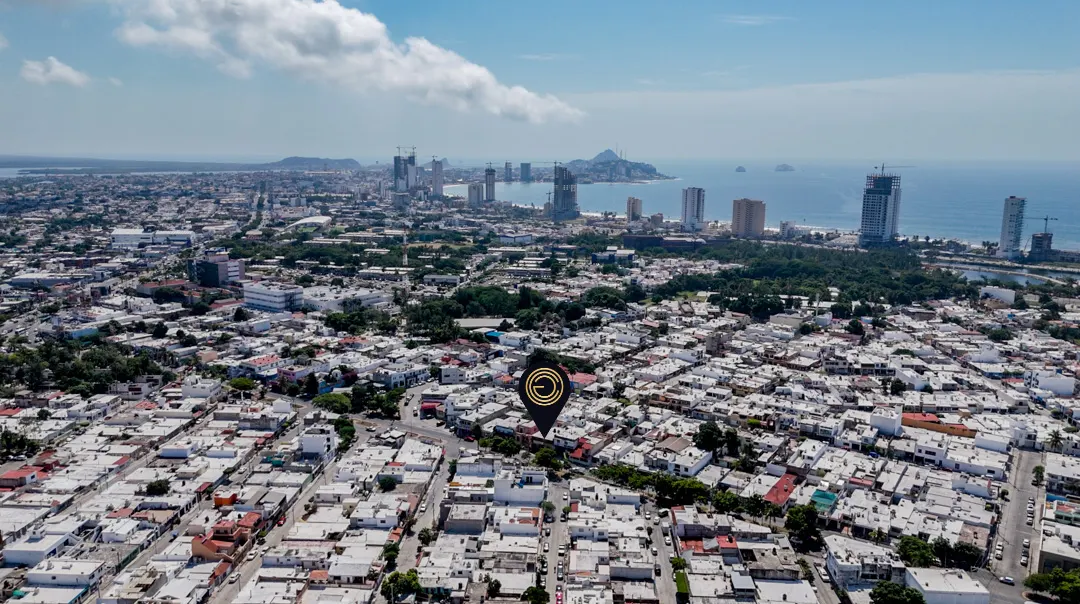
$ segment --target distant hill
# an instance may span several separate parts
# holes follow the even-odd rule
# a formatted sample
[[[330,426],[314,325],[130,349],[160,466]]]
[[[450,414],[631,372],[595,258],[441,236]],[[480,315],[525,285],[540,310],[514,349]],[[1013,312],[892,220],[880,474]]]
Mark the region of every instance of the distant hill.
[[[596,155],[590,162],[596,163],[617,161],[621,159],[614,151],[610,149],[606,149],[606,150]]]
[[[260,164],[264,169],[279,170],[321,170],[325,169],[334,170],[358,170],[362,167],[355,159],[331,159],[304,157],[293,157],[288,157],[280,161],[266,164]]]
[[[360,164],[352,159],[333,159],[302,157],[289,157],[277,162],[250,164],[241,163],[121,160],[112,159],[12,156],[0,156],[0,168],[14,168],[25,174],[87,174],[161,172],[203,172],[280,170],[284,171],[331,170],[361,170]]]
[[[578,159],[566,163],[565,166],[580,178],[582,182],[590,181],[607,182],[642,180],[668,179],[673,177],[660,174],[653,165],[642,162],[633,162],[620,158],[612,149],[606,149],[590,160]]]

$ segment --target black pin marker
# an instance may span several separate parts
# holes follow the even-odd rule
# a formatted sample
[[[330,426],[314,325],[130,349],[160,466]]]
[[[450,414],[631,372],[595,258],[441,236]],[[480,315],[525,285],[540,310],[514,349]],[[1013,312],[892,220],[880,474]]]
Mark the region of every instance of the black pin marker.
[[[537,427],[545,437],[556,422],[570,395],[572,387],[568,376],[558,365],[544,361],[538,361],[528,367],[523,374],[518,385],[518,392],[521,399]]]

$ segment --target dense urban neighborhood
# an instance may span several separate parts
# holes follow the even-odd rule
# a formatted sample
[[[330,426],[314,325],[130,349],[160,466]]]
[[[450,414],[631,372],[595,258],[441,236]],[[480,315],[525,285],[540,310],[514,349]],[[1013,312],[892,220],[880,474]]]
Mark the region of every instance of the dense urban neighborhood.
[[[180,174],[28,175],[0,181],[0,543],[0,596],[29,604],[293,604],[421,602],[624,604],[899,604],[1080,603],[1080,409],[1076,376],[1080,366],[1080,297],[1070,280],[975,282],[937,264],[942,257],[977,253],[955,242],[917,240],[861,250],[851,235],[813,231],[747,235],[716,225],[697,232],[628,204],[628,212],[562,216],[577,203],[540,209],[497,201],[476,181],[489,173],[428,163],[428,171],[395,157],[395,173],[375,168]],[[541,434],[517,394],[518,377],[539,358],[562,366],[574,391],[552,431]],[[443,193],[443,179],[470,186],[468,198]],[[556,167],[551,178],[574,178]]]

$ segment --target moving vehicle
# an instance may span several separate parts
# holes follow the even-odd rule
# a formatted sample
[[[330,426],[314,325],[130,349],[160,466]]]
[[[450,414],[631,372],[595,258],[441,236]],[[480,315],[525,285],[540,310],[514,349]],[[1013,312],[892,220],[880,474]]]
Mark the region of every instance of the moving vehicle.
[[[1007,576],[1003,576],[999,577],[999,582],[1009,585],[1015,585],[1015,581],[1014,578]]]
[[[547,551],[548,553],[550,548],[548,542],[545,542],[543,545],[543,552],[547,553]]]
[[[427,502],[422,502],[419,508],[419,513],[422,514],[426,512],[427,510]]]

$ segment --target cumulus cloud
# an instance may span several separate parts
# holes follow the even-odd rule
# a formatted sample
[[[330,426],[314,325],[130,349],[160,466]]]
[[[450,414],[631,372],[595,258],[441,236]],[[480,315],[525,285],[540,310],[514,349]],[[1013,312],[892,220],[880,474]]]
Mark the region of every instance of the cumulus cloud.
[[[89,83],[91,79],[89,75],[79,71],[51,56],[42,61],[24,60],[20,75],[25,81],[41,85],[56,83],[80,87],[84,86]]]
[[[400,45],[391,39],[385,25],[372,15],[341,5],[334,0],[118,0],[127,17],[116,33],[121,41],[134,46],[155,47],[193,55],[213,63],[223,72],[235,77],[249,77],[255,65],[263,64],[306,78],[355,89],[400,92],[417,101],[465,110],[476,109],[499,116],[537,123],[548,121],[576,121],[583,113],[553,96],[534,93],[522,87],[501,84],[489,70],[423,38],[409,37]]]

